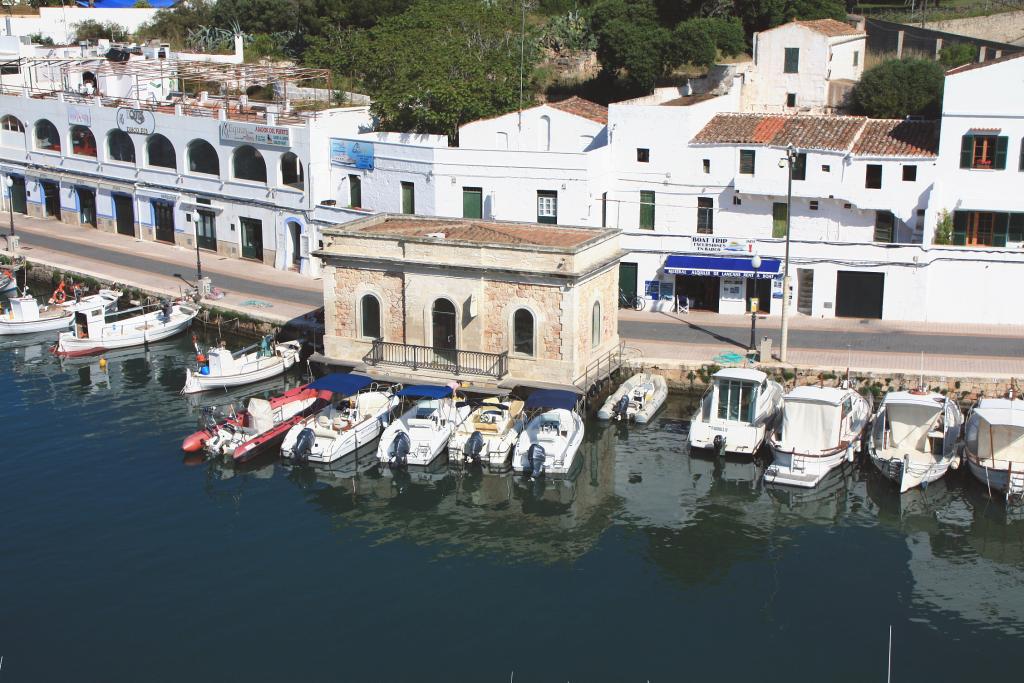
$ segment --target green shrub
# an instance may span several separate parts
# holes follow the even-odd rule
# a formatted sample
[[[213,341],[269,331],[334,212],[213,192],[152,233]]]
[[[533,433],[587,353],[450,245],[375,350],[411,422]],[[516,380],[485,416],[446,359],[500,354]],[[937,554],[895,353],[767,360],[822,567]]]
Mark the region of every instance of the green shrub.
[[[866,71],[853,90],[852,99],[859,112],[873,118],[903,118],[910,116],[936,117],[940,114],[944,77],[944,71],[941,65],[931,60],[916,59],[896,60],[886,60]]]

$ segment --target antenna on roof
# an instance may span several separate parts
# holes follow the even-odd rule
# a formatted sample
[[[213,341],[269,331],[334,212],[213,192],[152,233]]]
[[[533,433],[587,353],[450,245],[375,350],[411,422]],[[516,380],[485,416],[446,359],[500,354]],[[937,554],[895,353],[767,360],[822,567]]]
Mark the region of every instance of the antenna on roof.
[[[518,110],[519,118],[518,124],[521,130],[522,123],[521,114],[522,114],[524,91],[524,72],[525,50],[525,36],[526,14],[526,4],[527,0],[521,0],[522,15],[521,34],[520,76],[520,81],[519,104]]]

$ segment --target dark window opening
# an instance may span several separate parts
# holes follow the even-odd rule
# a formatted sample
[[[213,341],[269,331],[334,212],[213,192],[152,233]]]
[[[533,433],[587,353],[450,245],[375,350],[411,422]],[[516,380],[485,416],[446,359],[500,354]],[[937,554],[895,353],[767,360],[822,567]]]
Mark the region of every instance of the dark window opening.
[[[697,201],[697,234],[713,234],[713,199],[708,197],[699,197]]]
[[[904,165],[902,169],[902,173],[903,181],[911,182],[916,181],[917,177],[917,165]]]
[[[97,147],[95,137],[89,128],[84,126],[77,125],[71,127],[70,133],[72,145],[72,153],[75,155],[97,158]]]
[[[755,172],[755,150],[740,150],[739,173],[753,175]]]
[[[644,163],[648,163],[649,161],[650,153],[648,148],[636,148],[636,154],[637,162]]]
[[[798,73],[799,65],[799,48],[785,48],[784,65],[784,73]]]
[[[300,190],[304,190],[304,173],[302,164],[297,155],[292,152],[288,152],[281,156],[281,172],[282,184],[289,187]]]
[[[256,148],[249,145],[245,145],[236,149],[232,155],[234,176],[237,179],[266,183],[267,179],[266,163],[261,153]]]
[[[869,164],[866,166],[865,187],[869,189],[881,189],[882,183],[882,166],[877,164]]]
[[[208,141],[197,139],[189,143],[187,147],[188,165],[190,172],[219,176],[220,171],[219,164],[219,158],[215,149]]]
[[[134,144],[130,136],[125,132],[118,130],[114,130],[109,133],[107,143],[107,149],[110,160],[115,161],[134,164],[136,160]]]
[[[513,351],[518,354],[534,356],[534,332],[535,328],[533,315],[528,309],[519,309],[514,313],[513,320]]]
[[[361,310],[361,328],[362,336],[377,339],[381,339],[380,301],[373,295],[367,294],[362,297],[360,306]]]
[[[150,166],[176,169],[176,154],[173,146],[167,138],[160,134],[156,134],[149,137],[147,141],[147,159]]]

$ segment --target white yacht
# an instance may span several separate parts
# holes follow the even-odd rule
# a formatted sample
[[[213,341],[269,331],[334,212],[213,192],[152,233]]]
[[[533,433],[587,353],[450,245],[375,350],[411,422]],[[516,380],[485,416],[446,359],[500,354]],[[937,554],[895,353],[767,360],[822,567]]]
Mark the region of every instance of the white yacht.
[[[74,313],[102,306],[108,312],[116,309],[121,292],[102,288],[97,294],[86,296],[59,304],[40,306],[37,300],[26,291],[23,296],[10,297],[9,302],[9,309],[0,316],[0,335],[30,334],[63,330],[69,330],[74,322]]]
[[[815,386],[800,386],[785,395],[781,431],[777,430],[768,438],[774,461],[763,475],[766,482],[809,488],[816,486],[834,468],[845,462],[853,461],[870,418],[870,403],[851,388],[830,388]]]
[[[597,414],[598,419],[605,420],[613,419],[633,421],[639,424],[647,424],[667,399],[668,390],[665,378],[661,375],[644,372],[635,374],[627,380],[614,392],[609,396]]]
[[[697,411],[691,420],[689,434],[690,447],[747,455],[753,455],[762,445],[766,437],[776,426],[781,416],[783,401],[783,387],[761,371],[745,368],[725,368],[713,374],[712,382],[702,397]]]
[[[197,307],[182,302],[168,303],[161,305],[141,306],[107,314],[105,305],[98,304],[91,308],[76,312],[73,331],[60,333],[54,352],[61,356],[77,356],[98,353],[108,350],[142,345],[170,337],[186,330],[199,312]]]
[[[197,368],[187,370],[186,381],[181,393],[188,394],[243,385],[271,378],[284,373],[298,361],[302,346],[300,341],[292,341],[273,343],[272,337],[267,336],[257,343],[234,352],[224,346],[211,348],[204,354],[196,347]]]
[[[940,394],[921,391],[900,391],[887,393],[874,417],[868,449],[872,462],[881,473],[899,486],[901,493],[920,485],[926,485],[942,477],[950,467],[958,465],[957,448],[964,416],[953,400]]]
[[[1001,399],[981,399],[971,411],[966,421],[964,441],[965,456],[972,475],[991,491],[1003,493],[1010,502],[1019,503],[1024,497],[1024,400],[1012,398]]]
[[[474,463],[494,468],[506,468],[512,450],[523,427],[522,413],[524,405],[522,401],[504,397],[489,397],[478,403],[470,416],[455,429],[448,443],[450,458],[460,458],[464,464]]]
[[[579,409],[580,395],[573,391],[556,389],[538,389],[533,391],[527,399],[523,408],[530,420],[518,438],[512,460],[513,472],[527,474],[535,478],[545,474],[558,475],[568,474],[572,469],[575,457],[584,437],[584,424]]]
[[[405,386],[397,395],[406,402],[413,402],[411,407],[389,425],[381,436],[377,452],[378,459],[381,463],[397,466],[409,465],[420,466],[428,465],[446,449],[450,438],[456,429],[469,415],[471,408],[464,403],[457,404],[452,387],[431,385]]]

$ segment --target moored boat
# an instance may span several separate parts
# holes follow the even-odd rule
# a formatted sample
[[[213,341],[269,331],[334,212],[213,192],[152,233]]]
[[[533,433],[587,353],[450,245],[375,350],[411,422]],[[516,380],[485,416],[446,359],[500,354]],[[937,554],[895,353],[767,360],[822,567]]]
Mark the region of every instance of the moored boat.
[[[298,361],[302,347],[299,341],[273,343],[271,336],[265,336],[260,342],[234,352],[224,346],[210,348],[204,355],[197,346],[197,368],[187,370],[186,382],[182,390],[182,394],[188,394],[243,385],[271,378],[284,373]]]
[[[9,309],[0,316],[0,335],[32,334],[70,329],[76,312],[101,307],[108,311],[115,309],[121,293],[114,290],[101,289],[97,294],[86,296],[59,304],[41,306],[35,298],[27,293],[9,299]]]
[[[487,466],[493,469],[507,468],[509,457],[523,427],[522,416],[524,402],[507,397],[492,396],[482,400],[468,403],[474,410],[469,417],[458,426],[450,438],[448,445],[450,458],[460,460],[465,464],[473,463]]]
[[[830,388],[814,386],[800,386],[785,395],[781,430],[774,431],[768,439],[774,461],[766,470],[764,480],[768,483],[810,488],[815,486],[834,468],[854,459],[870,417],[870,403],[851,388]]]
[[[712,382],[702,397],[697,411],[691,419],[688,439],[691,448],[707,449],[744,455],[753,455],[762,445],[766,437],[775,427],[782,414],[783,390],[780,384],[771,379],[762,371],[745,368],[725,368],[713,374]]]
[[[367,376],[337,373],[320,378],[307,386],[312,389],[325,390],[332,392],[331,402],[321,410],[295,423],[288,431],[281,444],[281,455],[287,459],[317,463],[331,463],[356,452],[361,448],[375,441],[390,422],[392,413],[400,403],[393,390],[378,388]]]
[[[0,294],[9,296],[18,294],[18,287],[16,273],[21,266],[20,265],[7,266],[0,269]]]
[[[596,415],[600,420],[630,420],[642,425],[648,423],[664,403],[668,395],[667,384],[663,376],[643,371],[634,375],[628,379],[614,392],[609,396]]]
[[[981,399],[970,412],[965,425],[964,454],[972,475],[990,491],[1002,492],[1010,503],[1024,503],[1024,400],[1010,397],[1002,399]]]
[[[57,355],[66,356],[90,355],[112,349],[143,345],[170,337],[184,331],[198,314],[198,308],[182,302],[168,303],[161,305],[140,306],[108,313],[101,304],[75,313],[74,326],[70,332],[61,332],[53,349]]]
[[[953,400],[940,394],[921,391],[888,392],[874,417],[868,447],[868,452],[875,467],[885,476],[897,484],[901,493],[920,485],[926,485],[942,477],[950,467],[958,464],[957,449],[963,418],[961,411]]]
[[[566,475],[572,470],[576,454],[582,442],[584,434],[584,424],[579,408],[580,395],[571,390],[551,389],[539,389],[532,392],[526,400],[524,409],[529,421],[518,439],[512,460],[513,472],[527,474],[535,478],[546,474],[555,475]]]
[[[379,462],[393,466],[415,465],[420,466],[428,465],[444,451],[453,432],[469,415],[471,410],[467,404],[456,401],[452,386],[414,385],[402,388],[397,395],[407,402],[413,402],[412,406],[386,428],[379,441],[377,455]]]

